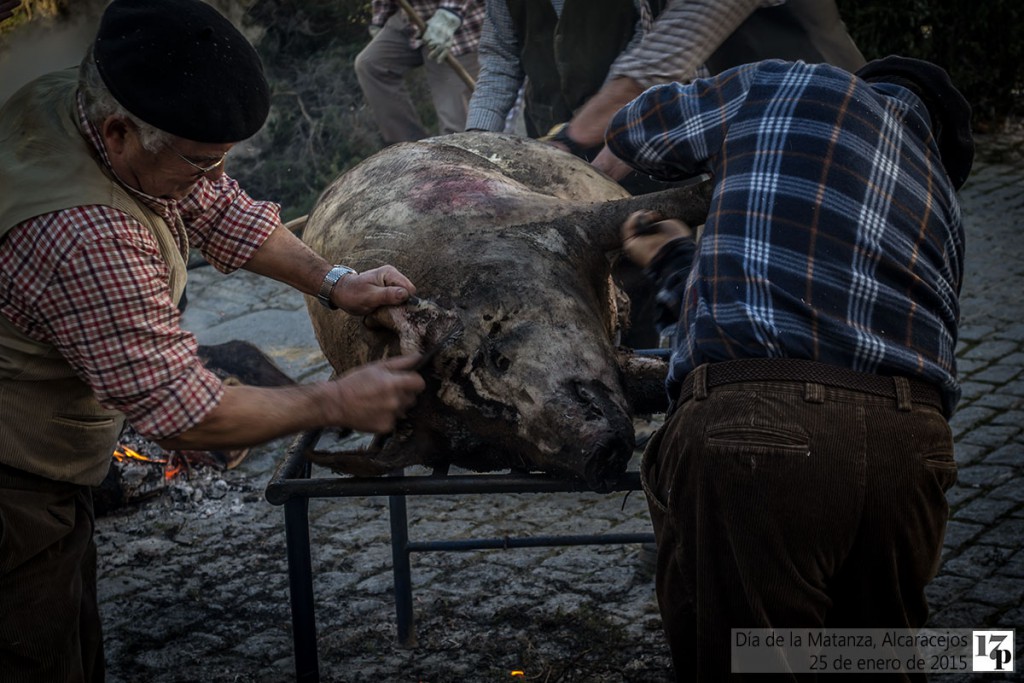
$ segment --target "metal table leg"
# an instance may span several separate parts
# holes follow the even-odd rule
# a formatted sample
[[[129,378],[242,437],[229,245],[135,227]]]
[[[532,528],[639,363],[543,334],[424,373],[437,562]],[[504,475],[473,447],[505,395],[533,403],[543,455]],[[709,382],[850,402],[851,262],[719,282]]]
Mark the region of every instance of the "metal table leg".
[[[308,497],[291,497],[284,505],[286,537],[295,658],[297,680],[302,683],[315,683],[319,681],[318,659],[313,594],[311,557],[308,518]]]
[[[315,430],[299,434],[266,488],[266,498],[271,504],[284,506],[290,591],[297,679],[301,683],[320,681],[314,608],[310,535],[308,510],[309,498],[361,497],[387,495],[389,499],[391,537],[398,637],[400,645],[413,648],[416,644],[411,581],[411,554],[415,552],[502,549],[564,545],[616,544],[653,542],[652,533],[510,537],[423,541],[409,541],[407,495],[439,495],[579,492],[588,490],[583,483],[545,475],[518,474],[434,476],[417,476],[361,477],[311,478],[311,464],[304,455],[320,434]],[[642,490],[638,472],[626,472],[604,492]]]
[[[396,615],[398,642],[401,646],[410,648],[416,646],[416,634],[413,616],[410,553],[408,539],[408,527],[406,497],[402,495],[389,496],[391,544],[392,549]]]

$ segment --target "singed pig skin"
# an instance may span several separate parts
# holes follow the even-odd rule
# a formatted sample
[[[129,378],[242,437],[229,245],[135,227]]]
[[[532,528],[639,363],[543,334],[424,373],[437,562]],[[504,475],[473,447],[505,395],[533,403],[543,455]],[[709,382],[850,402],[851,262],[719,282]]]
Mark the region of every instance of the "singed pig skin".
[[[547,472],[582,479],[597,489],[622,472],[633,450],[634,436],[616,336],[623,318],[622,298],[612,282],[610,252],[617,248],[619,224],[632,210],[653,206],[671,214],[700,219],[706,209],[706,195],[697,192],[666,199],[631,198],[621,187],[583,161],[538,141],[492,133],[463,133],[390,146],[343,175],[325,190],[307,220],[303,239],[328,260],[364,270],[390,262],[416,283],[418,304],[381,311],[369,321],[326,309],[310,298],[309,311],[321,349],[337,373],[402,350],[426,350],[457,323],[462,329],[434,359],[426,373],[429,387],[407,419],[376,453],[330,461],[336,469],[366,474],[411,464],[454,465],[480,471],[507,469]]]

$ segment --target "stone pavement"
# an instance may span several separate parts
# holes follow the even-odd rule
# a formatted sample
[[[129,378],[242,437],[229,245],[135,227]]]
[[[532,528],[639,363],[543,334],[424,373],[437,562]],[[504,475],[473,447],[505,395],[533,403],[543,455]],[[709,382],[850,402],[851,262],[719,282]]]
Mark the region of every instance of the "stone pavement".
[[[650,576],[635,546],[585,546],[413,554],[413,597],[419,645],[407,650],[396,643],[387,500],[382,498],[312,499],[310,513],[321,680],[342,682],[665,681],[671,676]],[[163,496],[99,519],[97,537],[100,555],[100,593],[111,683],[203,681],[271,682],[295,680],[282,509],[266,503],[263,490],[291,441],[284,438],[255,450],[239,468],[225,473],[198,470],[191,480],[177,480]],[[1020,135],[979,137],[981,152],[974,174],[962,192],[967,224],[967,265],[959,355],[965,395],[952,424],[961,476],[949,495],[951,513],[942,568],[929,590],[932,627],[1024,627],[1024,238],[1024,139]],[[649,520],[642,494],[524,494],[501,496],[437,496],[409,498],[410,535],[414,539],[648,531]],[[192,269],[185,323],[207,345],[239,338],[254,342],[296,380],[315,380],[330,373],[315,343],[301,296],[243,272],[224,279],[210,268]],[[968,681],[969,676],[936,676],[937,681]],[[1017,658],[1022,656],[1024,632],[1017,631]]]
[[[962,193],[966,225],[966,273],[961,302],[962,312],[958,360],[964,394],[951,422],[959,471],[957,485],[948,493],[952,516],[946,532],[943,565],[927,593],[932,607],[931,626],[966,628],[985,626],[1017,628],[1016,651],[1018,661],[1024,651],[1024,535],[1024,273],[1024,138],[1019,134],[992,138],[979,137],[979,161]],[[944,676],[941,680],[950,681],[968,677]]]

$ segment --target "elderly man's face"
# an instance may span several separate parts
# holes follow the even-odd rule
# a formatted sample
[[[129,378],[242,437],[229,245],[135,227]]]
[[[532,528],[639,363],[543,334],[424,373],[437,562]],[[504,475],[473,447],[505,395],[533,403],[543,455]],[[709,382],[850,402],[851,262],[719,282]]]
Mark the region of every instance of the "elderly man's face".
[[[202,143],[176,138],[157,152],[152,152],[144,148],[137,129],[130,121],[110,119],[103,124],[103,136],[113,169],[121,181],[149,195],[170,199],[180,200],[189,194],[201,177],[206,177],[215,181],[223,172],[225,156],[232,147],[233,143]]]

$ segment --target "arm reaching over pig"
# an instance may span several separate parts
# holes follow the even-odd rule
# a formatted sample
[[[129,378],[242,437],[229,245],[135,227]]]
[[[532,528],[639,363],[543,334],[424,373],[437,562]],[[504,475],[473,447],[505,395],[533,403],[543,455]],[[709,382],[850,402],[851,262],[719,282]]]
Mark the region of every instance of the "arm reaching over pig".
[[[226,386],[222,400],[199,424],[177,436],[160,442],[161,447],[168,449],[214,449],[258,444],[280,436],[322,426],[342,426],[364,432],[387,433],[394,429],[397,421],[412,407],[425,385],[423,378],[413,370],[419,355],[404,355],[356,368],[336,379],[319,383],[278,388]]]
[[[243,268],[267,276],[290,285],[308,295],[317,295],[324,286],[324,280],[333,267],[283,226],[278,226],[267,238]],[[328,288],[327,299],[334,306],[354,315],[365,315],[382,306],[398,305],[404,303],[417,290],[412,282],[393,266],[385,265],[360,273],[352,272],[344,275]]]
[[[864,65],[864,58],[849,35],[833,0],[690,0],[686,2],[675,0],[667,4],[641,42],[617,57],[600,88],[576,111],[565,132],[572,141],[585,148],[603,144],[605,132],[615,113],[647,89],[659,84],[692,81],[704,70],[713,75],[738,65],[772,58],[831,64],[852,71]]]
[[[607,147],[603,147],[592,162],[593,166],[615,180],[620,181],[628,175],[633,169],[627,164],[613,154]]]

